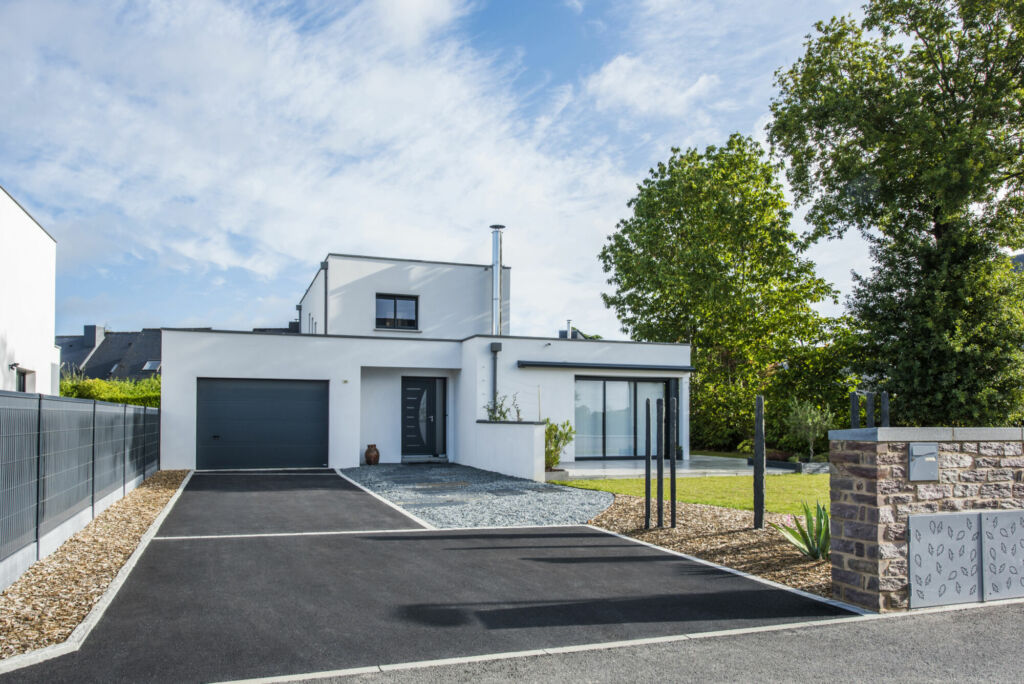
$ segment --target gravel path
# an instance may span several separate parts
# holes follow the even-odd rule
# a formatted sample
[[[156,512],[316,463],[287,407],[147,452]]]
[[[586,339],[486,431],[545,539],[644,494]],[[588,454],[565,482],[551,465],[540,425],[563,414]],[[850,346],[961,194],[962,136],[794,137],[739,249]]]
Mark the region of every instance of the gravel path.
[[[414,465],[382,464],[375,466],[363,466],[341,470],[344,474],[365,487],[439,528],[502,526],[537,526],[583,524],[606,509],[615,498],[611,493],[576,489],[515,478],[456,464],[420,464]]]
[[[31,566],[19,579],[0,594],[0,659],[63,642],[86,616],[135,549],[140,539],[177,489],[188,470],[158,472],[94,519],[87,526],[64,543],[51,555]]]

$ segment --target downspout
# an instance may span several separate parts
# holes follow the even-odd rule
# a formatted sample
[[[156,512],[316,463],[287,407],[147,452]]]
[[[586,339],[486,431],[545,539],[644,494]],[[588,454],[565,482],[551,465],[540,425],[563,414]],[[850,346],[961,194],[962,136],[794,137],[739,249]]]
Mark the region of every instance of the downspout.
[[[502,343],[498,342],[492,342],[490,347],[492,354],[492,407],[497,407],[498,387],[498,354],[502,349]]]
[[[321,263],[321,267],[324,272],[324,335],[328,335],[328,295],[329,291],[328,284],[328,261],[326,260]]]

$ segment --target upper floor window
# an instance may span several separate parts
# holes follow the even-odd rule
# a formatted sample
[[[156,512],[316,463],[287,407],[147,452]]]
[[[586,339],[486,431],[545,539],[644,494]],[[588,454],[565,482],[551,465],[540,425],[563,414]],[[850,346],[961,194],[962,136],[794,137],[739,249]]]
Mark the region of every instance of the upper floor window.
[[[418,298],[414,296],[404,296],[381,294],[376,295],[376,328],[385,328],[413,330],[418,329]]]

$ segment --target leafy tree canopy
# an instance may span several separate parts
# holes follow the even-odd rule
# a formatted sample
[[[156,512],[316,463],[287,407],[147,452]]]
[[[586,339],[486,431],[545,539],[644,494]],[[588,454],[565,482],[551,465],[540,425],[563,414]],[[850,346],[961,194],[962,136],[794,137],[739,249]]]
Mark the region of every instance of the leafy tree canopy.
[[[773,102],[769,138],[775,150],[789,159],[787,174],[798,204],[810,203],[811,239],[839,236],[852,227],[870,234],[875,229],[900,241],[928,234],[934,239],[967,224],[998,246],[1024,249],[1024,35],[1024,4],[1018,0],[872,0],[860,25],[849,16],[816,24],[817,34],[806,43],[806,54],[787,71],[777,73],[778,96]]]
[[[836,295],[834,289],[815,274],[812,261],[797,256],[799,237],[789,226],[791,216],[775,171],[758,143],[735,133],[722,148],[712,146],[703,151],[674,149],[668,162],[660,163],[638,187],[638,195],[628,202],[633,216],[621,221],[599,255],[615,292],[603,295],[606,305],[614,309],[626,333],[635,339],[672,342],[690,341],[694,344],[693,421],[695,442],[708,446],[733,447],[751,431],[753,398],[801,347],[815,347],[831,338],[829,326],[811,306]]]

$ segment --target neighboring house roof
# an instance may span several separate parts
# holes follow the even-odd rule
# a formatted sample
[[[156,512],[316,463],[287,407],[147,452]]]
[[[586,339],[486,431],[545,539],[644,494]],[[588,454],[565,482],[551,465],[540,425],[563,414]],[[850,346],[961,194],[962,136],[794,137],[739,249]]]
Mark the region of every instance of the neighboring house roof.
[[[161,357],[161,334],[159,329],[144,329],[136,332],[118,332],[106,331],[96,348],[89,346],[86,336],[58,336],[55,341],[61,349],[61,369],[73,370],[89,378],[143,379],[159,374]]]

